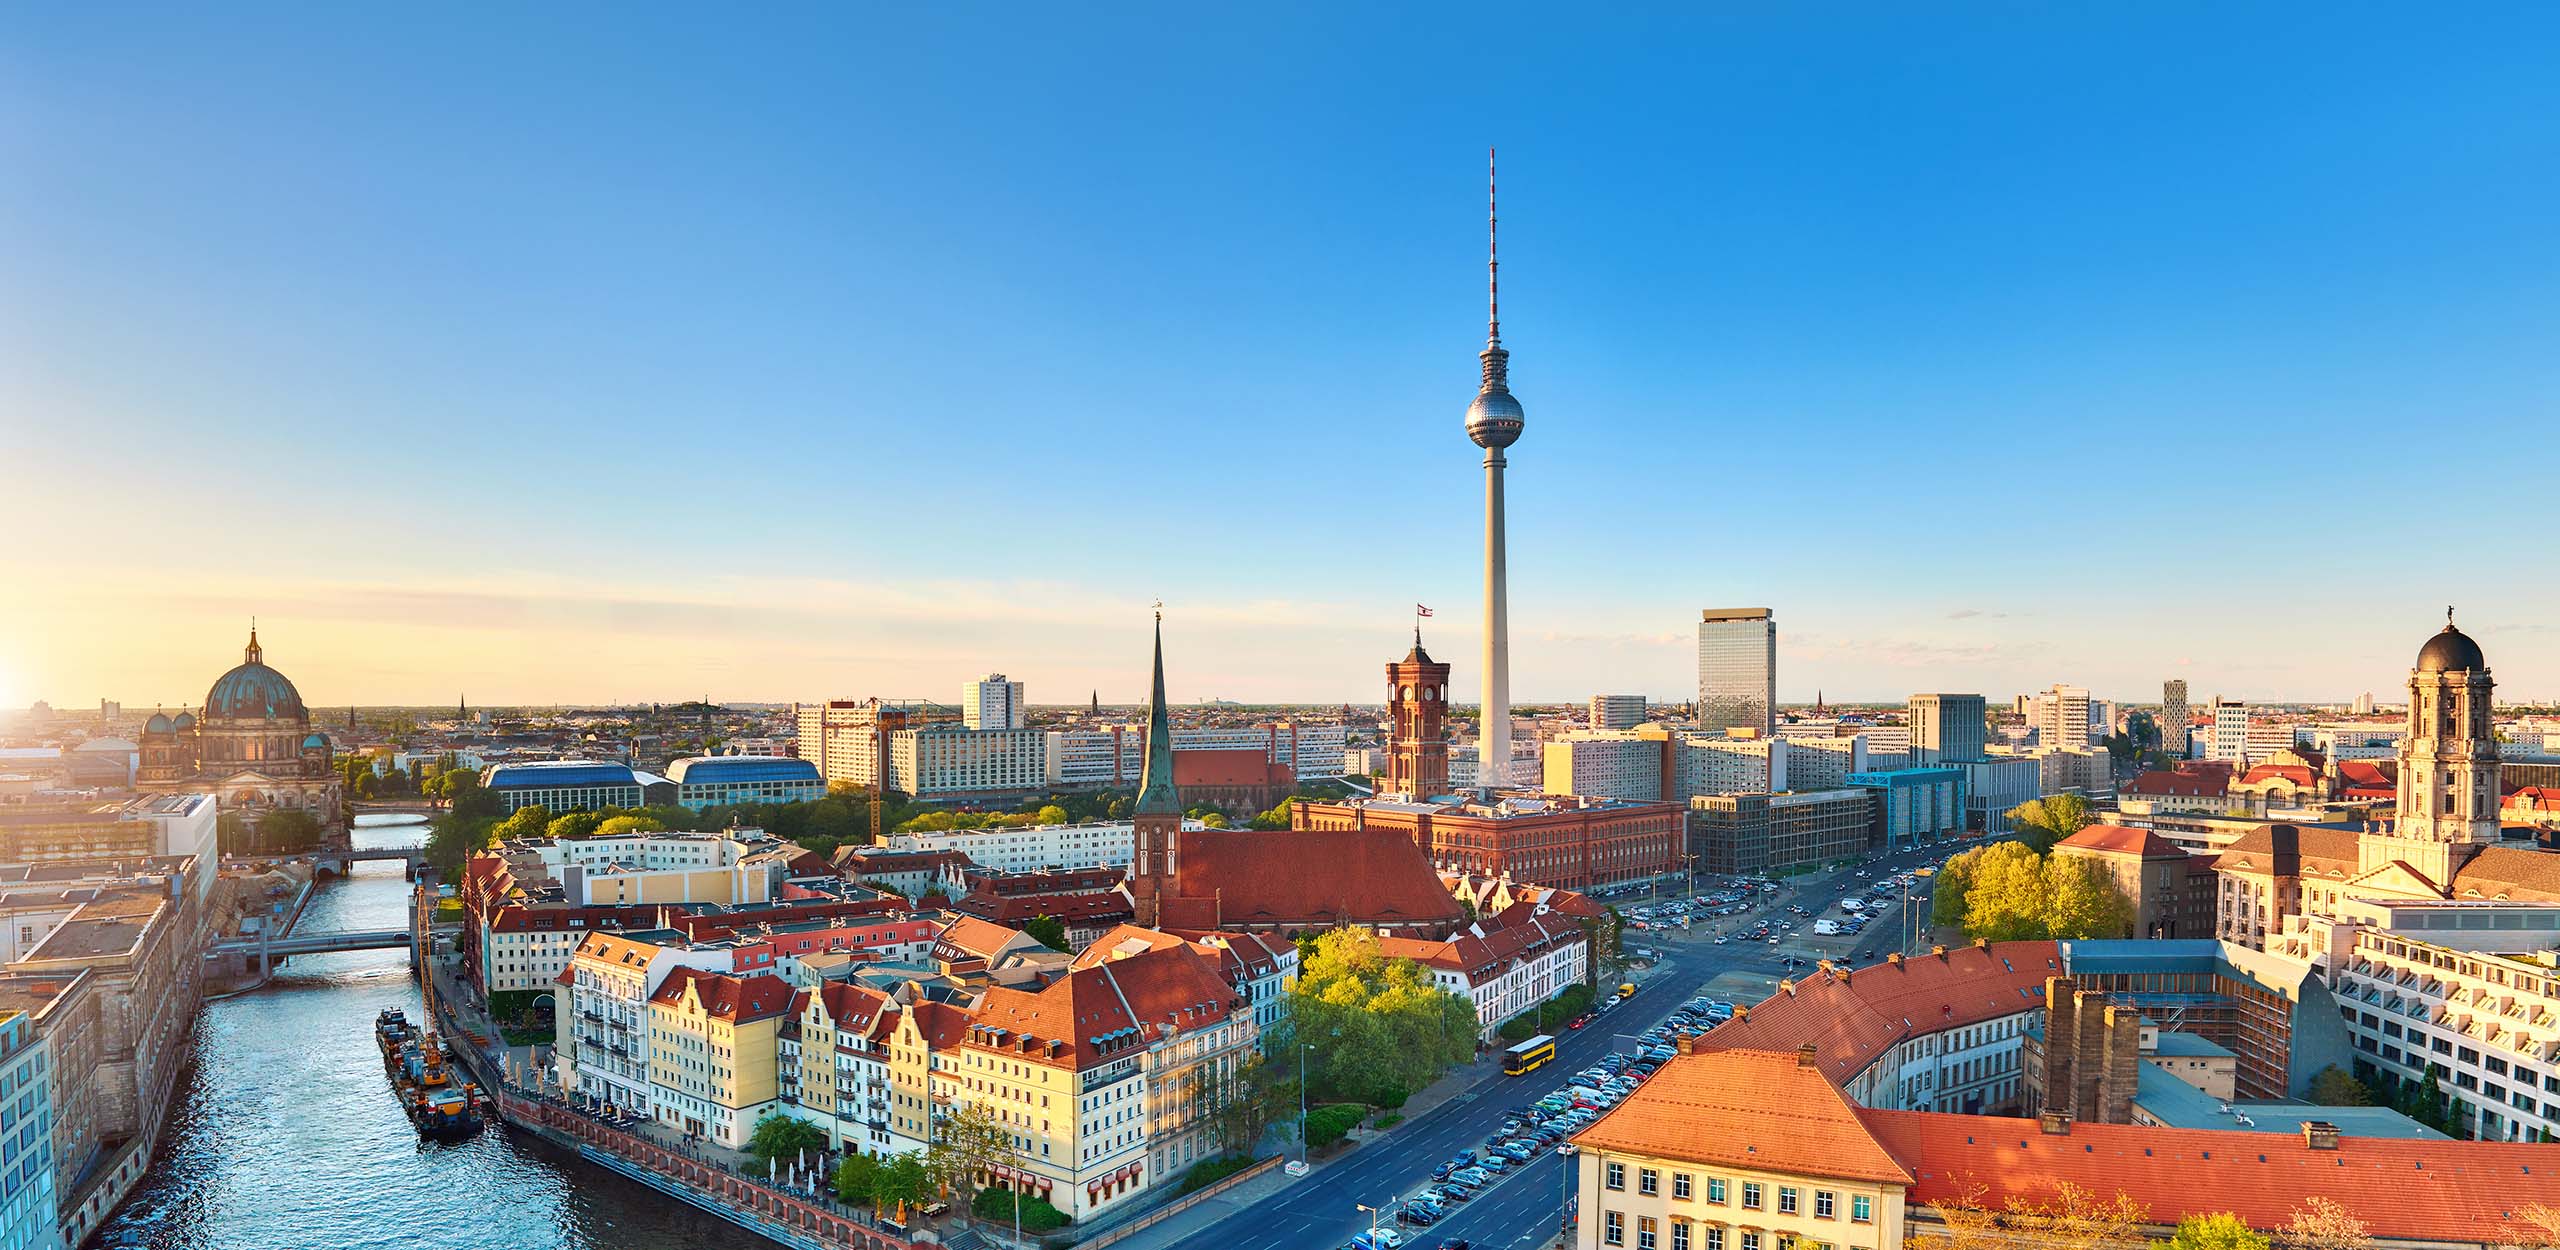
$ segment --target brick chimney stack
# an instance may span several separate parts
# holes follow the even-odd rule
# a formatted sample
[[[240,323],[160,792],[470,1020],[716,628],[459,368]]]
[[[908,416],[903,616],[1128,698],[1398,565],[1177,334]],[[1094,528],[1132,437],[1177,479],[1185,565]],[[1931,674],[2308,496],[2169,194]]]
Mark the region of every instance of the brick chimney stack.
[[[1798,1066],[1802,1068],[1814,1069],[1818,1068],[1818,1049],[1815,1044],[1808,1043],[1799,1047],[1797,1054]]]

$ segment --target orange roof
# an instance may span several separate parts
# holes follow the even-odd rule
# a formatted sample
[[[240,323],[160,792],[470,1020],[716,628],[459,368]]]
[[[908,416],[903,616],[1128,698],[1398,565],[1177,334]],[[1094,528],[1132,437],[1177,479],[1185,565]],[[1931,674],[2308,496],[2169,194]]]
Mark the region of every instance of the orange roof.
[[[2121,793],[2136,797],[2217,796],[2226,792],[2231,777],[2228,763],[2199,761],[2171,770],[2151,770],[2143,772],[2121,789]]]
[[[1079,1068],[1127,1053],[1129,1044],[1224,1021],[1230,1010],[1243,1004],[1211,959],[1188,942],[1176,943],[1083,967],[1035,992],[999,987],[988,990],[968,1017],[970,1027],[1003,1030],[994,1040],[975,1043],[1019,1058]],[[1063,1044],[1055,1056],[1047,1043]],[[1025,1050],[1024,1038],[1035,1044]]]
[[[938,937],[933,952],[934,959],[949,961],[971,958],[991,961],[1005,951],[1027,940],[1027,935],[1018,930],[964,913],[954,918]]]
[[[1854,1180],[1909,1184],[1913,1177],[1860,1121],[1856,1108],[1817,1068],[1803,1064],[1796,1053],[1738,1049],[1702,1050],[1674,1057],[1615,1108],[1572,1139],[1579,1147],[1695,1162]]]
[[[2341,1137],[2337,1150],[2312,1149],[2300,1138],[2285,1135],[2085,1123],[2072,1125],[2068,1134],[2043,1134],[2037,1120],[1863,1109],[1857,1115],[1873,1136],[1914,1171],[1909,1197],[1914,1204],[1965,1198],[1996,1208],[2015,1198],[2042,1202],[2065,1180],[2103,1197],[2120,1192],[2147,1207],[2151,1224],[2173,1224],[2188,1215],[2228,1211],[2258,1230],[2283,1228],[2308,1196],[2338,1200],[2378,1238],[2496,1244],[2518,1241],[2511,1213],[2531,1202],[2560,1206],[2560,1145]]]
[[[1704,1038],[1716,1046],[1788,1051],[1810,1043],[1818,1048],[1822,1071],[1833,1080],[1844,1083],[1900,1041],[2040,1008],[2046,977],[2063,975],[2057,942],[2023,941],[1969,947],[1841,972],[1817,972],[1709,1031]]]
[[[2145,858],[2183,856],[2187,852],[2150,831],[2108,824],[2092,824],[2064,840],[2058,845],[2084,851],[2137,855]]]

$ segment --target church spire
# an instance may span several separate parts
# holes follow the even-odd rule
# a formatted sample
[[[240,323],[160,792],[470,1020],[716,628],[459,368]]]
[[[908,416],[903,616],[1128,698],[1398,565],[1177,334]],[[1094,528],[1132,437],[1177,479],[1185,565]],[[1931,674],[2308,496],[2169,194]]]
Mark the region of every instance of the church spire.
[[[248,642],[244,650],[244,663],[252,665],[262,664],[262,648],[258,640],[255,618],[253,616]]]
[[[1156,609],[1151,697],[1140,790],[1132,811],[1138,815],[1171,815],[1178,818],[1182,810],[1173,775],[1173,753],[1162,655],[1161,604]]]

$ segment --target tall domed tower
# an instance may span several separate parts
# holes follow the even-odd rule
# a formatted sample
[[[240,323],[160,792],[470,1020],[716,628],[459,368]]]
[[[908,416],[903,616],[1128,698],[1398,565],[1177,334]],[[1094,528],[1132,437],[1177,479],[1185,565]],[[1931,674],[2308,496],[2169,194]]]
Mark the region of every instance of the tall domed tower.
[[[2442,888],[2450,888],[2454,872],[2480,848],[2499,841],[2500,756],[2492,720],[2493,678],[2480,647],[2456,627],[2449,607],[2446,625],[2422,646],[2408,680],[2408,721],[2398,752],[2399,772],[2395,818],[2389,831],[2360,839],[2360,867],[2368,872],[2399,859]]]

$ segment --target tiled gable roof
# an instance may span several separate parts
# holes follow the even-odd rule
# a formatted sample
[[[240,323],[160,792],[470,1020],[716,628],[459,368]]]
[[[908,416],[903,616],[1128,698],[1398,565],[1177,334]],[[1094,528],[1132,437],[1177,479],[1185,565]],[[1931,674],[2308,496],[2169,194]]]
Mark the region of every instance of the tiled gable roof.
[[[789,1011],[794,997],[792,986],[775,977],[759,974],[742,978],[689,967],[674,968],[650,999],[650,1003],[672,1005],[683,1001],[688,987],[696,994],[707,1015],[737,1023],[745,1023],[782,1016]]]
[[[2183,849],[2148,830],[2105,824],[2093,824],[2063,840],[2059,846],[2086,851],[2136,855],[2145,858],[2158,858],[2184,855]]]
[[[1862,1123],[1853,1105],[1818,1069],[1801,1064],[1797,1052],[1704,1048],[1672,1058],[1614,1109],[1572,1139],[1580,1147],[1716,1165],[1907,1185],[1913,1177]]]
[[[968,1017],[970,1028],[1002,1030],[989,1041],[971,1042],[1024,1059],[1082,1069],[1113,1058],[1168,1031],[1186,1031],[1224,1021],[1241,1001],[1211,960],[1187,942],[1177,943],[1073,969],[1068,975],[1035,992],[999,987],[988,990]],[[1065,1043],[1053,1056],[1051,1042]]]

